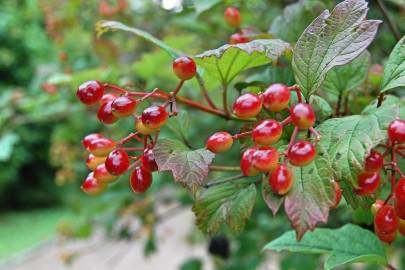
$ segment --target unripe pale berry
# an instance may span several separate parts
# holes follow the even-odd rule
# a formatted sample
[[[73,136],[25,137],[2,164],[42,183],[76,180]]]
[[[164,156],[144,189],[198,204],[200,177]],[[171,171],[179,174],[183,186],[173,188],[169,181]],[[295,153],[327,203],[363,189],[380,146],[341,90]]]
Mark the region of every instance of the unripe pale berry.
[[[380,182],[380,176],[378,172],[362,172],[357,175],[358,184],[358,188],[357,188],[353,191],[358,195],[365,196],[370,195],[374,193],[378,187]]]
[[[375,151],[371,151],[369,155],[366,157],[365,162],[365,169],[366,171],[375,172],[379,171],[384,165],[384,157],[379,152]]]
[[[256,149],[257,150],[253,153],[252,160],[253,166],[262,172],[273,172],[277,169],[279,165],[278,160],[279,162],[279,154],[277,150],[277,149],[270,147],[264,146]]]
[[[158,170],[158,165],[157,165],[153,151],[153,149],[149,148],[145,148],[142,157],[142,166],[152,172]]]
[[[100,134],[96,133],[93,133],[89,134],[84,137],[82,141],[82,145],[87,149],[92,141],[96,139],[104,138],[105,137]]]
[[[163,106],[153,105],[144,110],[141,117],[143,125],[148,128],[151,129],[157,129],[164,125],[166,122],[168,118],[168,114],[166,110]]]
[[[257,168],[253,165],[253,156],[256,151],[256,148],[248,148],[242,155],[241,159],[240,160],[240,168],[244,176],[254,176],[258,174],[259,172]]]
[[[282,195],[286,194],[292,188],[293,184],[293,174],[290,168],[288,168],[286,164],[282,164],[278,166],[278,168],[270,175],[269,180],[269,184],[273,192],[277,194]]]
[[[234,44],[247,43],[251,40],[249,38],[239,33],[235,33],[231,35],[229,40],[229,44]]]
[[[295,126],[296,126],[302,129],[307,129],[315,124],[316,117],[312,107],[311,105],[303,103],[299,103],[292,107],[290,111],[291,119]]]
[[[259,114],[262,108],[262,103],[261,98],[256,95],[251,93],[247,93],[242,95],[237,98],[233,105],[233,113],[237,116],[242,119],[248,119],[254,117]]]
[[[118,118],[126,117],[131,115],[135,110],[136,109],[137,101],[130,97],[126,96],[121,96],[119,97],[118,97],[113,101],[111,106],[113,115]]]
[[[104,163],[106,158],[107,157],[98,157],[90,153],[87,158],[86,161],[86,166],[91,170],[95,170],[97,166]]]
[[[124,150],[120,148],[109,153],[105,162],[105,166],[108,172],[113,175],[117,176],[122,174],[125,173],[128,168],[130,164],[129,158],[125,150]]]
[[[118,176],[113,175],[108,172],[106,168],[104,163],[99,165],[98,165],[94,171],[94,177],[99,181],[102,183],[109,183],[114,181],[118,179]]]
[[[90,143],[87,148],[87,150],[91,152],[93,154],[98,157],[104,157],[106,156],[115,148],[116,144],[115,142],[107,138],[100,138],[92,141]]]
[[[194,77],[197,69],[195,61],[191,58],[187,56],[183,56],[175,59],[173,63],[173,71],[177,77],[181,80],[188,80]]]
[[[272,119],[267,119],[269,120],[264,120],[257,124],[253,130],[252,131],[252,137],[253,141],[257,144],[264,145],[270,145],[277,142],[281,136],[282,134],[282,128],[281,124],[277,121]]]
[[[392,142],[401,144],[405,142],[405,120],[396,119],[389,124],[388,129],[388,136],[389,138]]]
[[[287,86],[283,84],[279,83],[277,83],[269,86],[263,94],[263,106],[268,110],[272,112],[278,112],[288,107],[288,106],[290,99],[291,94]]]
[[[130,179],[130,185],[133,191],[137,193],[144,193],[150,186],[152,182],[152,175],[150,171],[141,166],[134,169],[131,174]]]
[[[227,132],[217,132],[212,135],[211,135],[207,141],[206,146],[207,149],[214,153],[222,153],[227,151],[232,147],[233,141],[232,135]]]
[[[102,97],[104,93],[104,87],[100,82],[93,80],[92,81],[88,81],[80,85],[76,93],[77,96],[81,102],[87,105],[91,105],[97,103]]]
[[[100,106],[97,113],[97,117],[101,123],[108,125],[114,123],[119,119],[113,115],[112,110],[112,102],[110,101],[105,103],[104,103],[101,105]]]
[[[311,143],[307,141],[298,141],[291,146],[287,154],[287,156],[292,165],[299,166],[304,166],[310,163],[315,159],[316,153],[315,146]]]
[[[97,195],[101,193],[106,189],[106,185],[97,180],[94,176],[94,173],[92,172],[88,174],[88,175],[84,181],[81,186],[81,188],[86,194],[91,195]]]
[[[236,28],[240,26],[241,22],[241,18],[240,13],[238,9],[234,7],[227,7],[224,13],[224,19],[229,26],[234,27]]]

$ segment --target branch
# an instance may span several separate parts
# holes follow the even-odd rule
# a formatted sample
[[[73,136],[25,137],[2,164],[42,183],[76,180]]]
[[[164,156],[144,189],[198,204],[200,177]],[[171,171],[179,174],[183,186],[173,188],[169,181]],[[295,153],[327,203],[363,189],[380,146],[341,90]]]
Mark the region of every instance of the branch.
[[[206,88],[205,87],[205,83],[201,76],[197,73],[196,74],[196,78],[198,82],[199,86],[203,96],[211,108],[217,109],[216,105],[215,105],[210,97]]]
[[[210,171],[240,171],[240,167],[236,166],[217,165],[210,165],[209,168]]]
[[[387,22],[390,29],[394,36],[397,40],[398,42],[401,38],[401,36],[395,24],[391,19],[387,10],[382,0],[376,0],[378,6],[383,16]]]

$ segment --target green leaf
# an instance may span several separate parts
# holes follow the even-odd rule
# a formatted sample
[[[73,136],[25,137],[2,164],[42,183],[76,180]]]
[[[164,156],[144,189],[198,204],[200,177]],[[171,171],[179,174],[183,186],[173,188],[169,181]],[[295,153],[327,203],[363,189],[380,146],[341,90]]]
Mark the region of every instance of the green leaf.
[[[286,6],[282,13],[274,19],[268,32],[273,34],[277,37],[288,42],[296,42],[305,28],[309,25],[319,12],[325,8],[325,4],[319,1],[302,0],[300,1]]]
[[[333,168],[335,171],[337,179],[341,181],[344,195],[347,201],[355,208],[360,205],[367,206],[369,202],[366,198],[353,195],[352,188],[357,186],[357,181],[356,174],[363,169],[364,160],[372,148],[386,140],[386,130],[389,123],[399,115],[399,105],[386,104],[369,114],[355,115],[346,117],[329,119],[316,128],[322,137],[320,143],[326,150],[330,158]]]
[[[332,269],[340,265],[351,263],[362,262],[372,264],[378,264],[386,266],[388,264],[386,252],[382,243],[373,232],[352,224],[348,224],[338,229],[317,229],[313,232],[307,233],[300,242],[297,242],[292,231],[287,232],[275,240],[271,242],[264,247],[265,250],[282,251],[315,254],[325,254],[330,255],[325,259],[324,268],[327,270]]]
[[[326,223],[328,219],[330,207],[334,204],[334,189],[332,183],[334,176],[331,166],[322,148],[318,146],[317,151],[318,154],[315,160],[306,166],[302,167],[290,167],[293,171],[294,181],[293,187],[285,197],[285,201],[284,205],[286,214],[296,231],[297,239],[301,239],[305,232],[309,230],[313,230],[319,222]]]
[[[203,180],[208,174],[209,170],[209,166],[216,155],[204,148],[203,149],[191,150],[182,143],[180,141],[168,139],[160,139],[153,151],[160,172],[169,170],[172,171],[175,181],[179,182],[184,186],[191,190],[194,195],[200,186],[201,187]]]
[[[405,35],[397,44],[394,48],[389,57],[388,61],[385,66],[384,70],[382,86],[382,93],[397,87],[405,87]]]
[[[337,96],[344,93],[352,90],[363,84],[367,76],[368,71],[370,64],[370,54],[365,50],[362,54],[348,64],[342,66],[338,66],[332,69],[328,72],[324,81],[322,85],[322,89],[333,94]]]
[[[18,134],[9,132],[4,134],[0,137],[0,161],[7,161],[11,156],[13,152],[13,148],[15,144],[19,141],[19,138]]]
[[[326,119],[333,115],[333,110],[329,103],[323,98],[319,96],[315,95],[311,95],[309,102],[313,107],[316,114],[316,118],[321,121]]]
[[[361,54],[373,40],[381,21],[375,20],[365,20],[368,9],[366,0],[347,0],[338,4],[330,14],[327,9],[309,25],[299,39],[293,51],[293,58],[292,63],[294,74],[296,81],[300,86],[305,98],[316,92],[323,82],[328,71],[337,66],[347,64]]]
[[[155,37],[149,33],[137,28],[131,27],[128,26],[122,23],[117,21],[113,21],[101,20],[96,23],[96,30],[98,37],[99,37],[106,32],[110,31],[120,30],[129,32],[143,38],[148,41],[152,43],[166,51],[172,58],[177,58],[181,53],[167,45],[167,44]]]
[[[197,63],[206,70],[206,72],[217,78],[224,84],[228,84],[241,72],[245,70],[272,62],[277,62],[278,58],[290,50],[290,45],[282,40],[274,39],[264,39],[260,40],[256,40],[246,43],[231,45],[227,44],[217,49],[206,51],[201,54],[195,56]]]
[[[210,187],[199,196],[192,209],[196,216],[196,224],[204,233],[217,234],[224,224],[227,224],[232,231],[237,233],[242,231],[246,222],[250,216],[254,206],[256,198],[256,189],[255,185],[248,181],[241,181],[237,182],[230,182]]]
[[[217,4],[221,2],[221,0],[192,0],[197,14],[200,14],[205,11],[210,9]]]
[[[405,100],[402,99],[398,97],[391,95],[385,95],[382,105],[383,107],[390,106],[398,106],[399,108],[399,118],[401,119],[405,119]],[[377,106],[378,100],[376,99],[363,109],[362,114],[372,114],[374,113],[378,110]]]

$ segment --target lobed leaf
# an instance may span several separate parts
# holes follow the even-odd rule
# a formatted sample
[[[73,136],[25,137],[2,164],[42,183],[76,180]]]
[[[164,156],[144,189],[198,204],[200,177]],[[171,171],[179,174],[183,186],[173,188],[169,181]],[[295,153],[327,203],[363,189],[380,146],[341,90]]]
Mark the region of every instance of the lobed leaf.
[[[373,40],[381,21],[375,20],[365,20],[368,9],[366,0],[347,0],[338,4],[330,14],[327,9],[309,25],[299,39],[293,51],[293,57],[292,64],[296,81],[300,86],[305,98],[316,92],[323,82],[328,71],[337,66],[347,64],[361,54]]]
[[[349,263],[362,262],[372,264],[378,264],[386,266],[388,263],[385,249],[382,243],[373,232],[352,224],[348,224],[338,229],[329,229],[319,228],[312,232],[306,234],[301,241],[297,241],[294,236],[294,231],[287,232],[278,238],[267,244],[264,248],[265,250],[284,251],[314,254],[327,254],[329,255],[325,261],[324,266],[326,270],[332,269],[340,265]]]
[[[385,66],[384,71],[382,85],[382,93],[397,87],[405,87],[405,35],[398,43],[393,50],[390,55],[388,61]]]
[[[276,62],[285,53],[290,50],[290,45],[282,40],[274,39],[263,39],[259,40],[256,40],[246,43],[232,45],[226,44],[217,49],[206,51],[194,57],[199,66],[203,67],[206,71],[208,73],[218,79],[224,84],[228,84],[241,72],[245,70],[272,62]]]
[[[273,216],[275,216],[282,205],[284,201],[284,196],[280,196],[272,192],[268,182],[268,178],[263,176],[261,188],[262,194],[263,199],[266,204],[271,210],[273,214]]]
[[[208,174],[209,170],[209,166],[216,155],[204,148],[203,149],[191,150],[179,141],[170,139],[160,139],[155,147],[153,151],[160,172],[169,170],[172,171],[175,181],[179,182],[184,186],[191,190],[194,195],[200,186],[201,187],[203,180]]]

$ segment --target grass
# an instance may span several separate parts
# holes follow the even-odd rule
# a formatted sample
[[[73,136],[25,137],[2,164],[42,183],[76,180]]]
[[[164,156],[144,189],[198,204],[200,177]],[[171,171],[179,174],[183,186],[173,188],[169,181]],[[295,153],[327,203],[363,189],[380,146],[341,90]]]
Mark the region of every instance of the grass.
[[[56,232],[56,226],[61,219],[72,215],[67,210],[61,209],[44,209],[42,210],[37,210],[13,212],[2,214],[0,216],[0,261],[2,261],[13,256],[20,252],[33,247],[47,240],[52,239]]]

